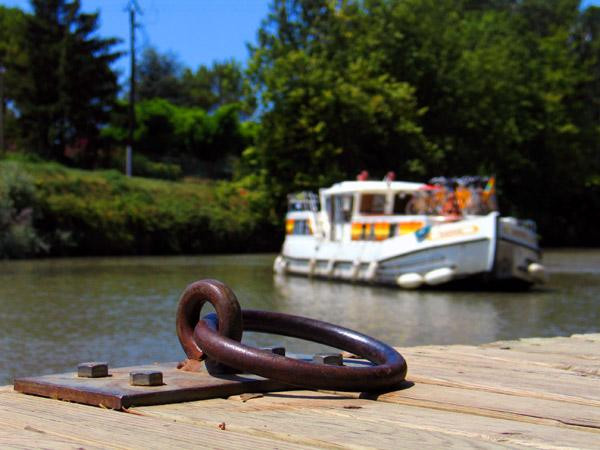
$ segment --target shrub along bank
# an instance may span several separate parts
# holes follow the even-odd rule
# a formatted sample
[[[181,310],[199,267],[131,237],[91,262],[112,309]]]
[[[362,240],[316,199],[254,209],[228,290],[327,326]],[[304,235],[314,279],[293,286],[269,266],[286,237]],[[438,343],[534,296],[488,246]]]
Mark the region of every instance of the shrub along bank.
[[[242,186],[231,182],[188,181],[178,182],[133,177],[129,178],[114,170],[92,172],[67,168],[56,163],[1,160],[0,168],[0,257],[91,255],[161,254],[235,252],[274,250],[279,242],[272,237],[278,228],[269,217],[266,195],[259,191],[249,191]]]

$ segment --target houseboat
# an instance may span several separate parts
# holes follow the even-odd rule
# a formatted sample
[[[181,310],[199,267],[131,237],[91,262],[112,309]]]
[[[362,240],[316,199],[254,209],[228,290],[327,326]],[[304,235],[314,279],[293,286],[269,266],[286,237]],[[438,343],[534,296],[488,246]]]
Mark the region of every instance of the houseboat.
[[[289,195],[286,219],[286,235],[282,250],[274,262],[274,271],[279,274],[290,274],[397,286],[408,289],[468,281],[511,287],[528,287],[545,279],[535,222],[500,216],[497,210],[494,178],[466,177],[452,179],[435,178],[426,183],[394,181],[392,172],[382,181],[368,181],[364,173],[355,181],[344,181],[316,192],[303,192]]]

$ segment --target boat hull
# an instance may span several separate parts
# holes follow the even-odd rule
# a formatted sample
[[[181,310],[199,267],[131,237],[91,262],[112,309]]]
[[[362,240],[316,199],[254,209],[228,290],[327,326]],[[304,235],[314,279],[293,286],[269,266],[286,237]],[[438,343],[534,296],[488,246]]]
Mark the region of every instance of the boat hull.
[[[328,241],[312,235],[287,237],[282,252],[274,262],[274,270],[279,273],[357,282],[391,285],[409,289],[456,284],[465,280],[475,280],[492,285],[518,286],[525,287],[542,280],[544,268],[539,264],[540,254],[537,244],[537,236],[517,223],[501,218],[495,213],[487,216],[431,226],[425,233],[413,233],[379,242],[375,241],[340,242]]]

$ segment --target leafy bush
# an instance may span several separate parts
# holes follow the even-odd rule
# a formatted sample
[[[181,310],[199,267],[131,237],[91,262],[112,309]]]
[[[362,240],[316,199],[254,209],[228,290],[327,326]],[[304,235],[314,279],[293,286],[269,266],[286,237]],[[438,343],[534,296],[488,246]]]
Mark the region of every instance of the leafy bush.
[[[274,249],[273,230],[267,216],[263,214],[263,194],[246,189],[239,183],[195,181],[177,182],[134,177],[128,178],[117,170],[97,171],[92,172],[67,168],[55,163],[31,163],[21,162],[20,166],[30,175],[29,203],[34,205],[36,212],[34,224],[39,234],[48,243],[50,255],[100,255],[241,252]]]
[[[161,159],[165,157],[178,158],[191,156],[202,161],[218,161],[230,155],[240,155],[245,148],[252,143],[257,134],[257,125],[241,123],[239,117],[240,105],[235,103],[223,105],[210,114],[200,108],[192,108],[177,106],[164,99],[156,99],[139,102],[136,107],[137,126],[134,138],[136,148],[145,155]],[[108,145],[123,145],[126,140],[127,134],[125,121],[113,120],[113,124],[101,132]]]
[[[22,170],[17,162],[3,160],[0,164],[0,258],[20,258],[33,255],[45,250],[46,246],[38,236],[32,225],[35,199],[32,179]]]

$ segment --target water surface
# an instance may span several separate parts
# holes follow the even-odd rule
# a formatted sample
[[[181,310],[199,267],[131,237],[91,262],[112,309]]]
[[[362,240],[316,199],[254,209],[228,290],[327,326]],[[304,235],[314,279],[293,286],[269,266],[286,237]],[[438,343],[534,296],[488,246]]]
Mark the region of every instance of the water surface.
[[[175,334],[174,319],[178,297],[187,284],[202,278],[216,278],[230,285],[244,308],[264,309],[308,316],[328,321],[361,331],[394,345],[450,344],[458,343],[475,344],[519,337],[569,335],[575,333],[600,332],[600,251],[546,251],[544,261],[551,271],[550,281],[545,287],[517,293],[489,292],[404,291],[391,288],[357,285],[293,277],[275,277],[270,269],[275,255],[236,255],[220,256],[68,259],[0,262],[0,385],[11,383],[15,376],[35,375],[73,370],[80,361],[106,360],[114,367],[158,361],[177,361],[184,357]],[[265,335],[247,334],[243,340],[258,345],[284,343],[290,352],[308,353],[322,349],[317,345]]]

